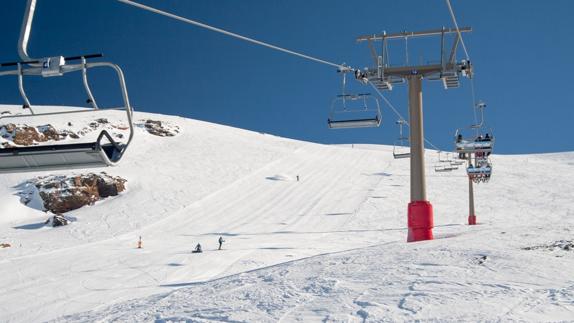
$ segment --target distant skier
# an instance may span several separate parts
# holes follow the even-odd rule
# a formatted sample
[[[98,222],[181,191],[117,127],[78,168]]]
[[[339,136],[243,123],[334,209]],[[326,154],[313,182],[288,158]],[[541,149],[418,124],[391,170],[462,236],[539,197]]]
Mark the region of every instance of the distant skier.
[[[138,239],[137,247],[138,249],[142,249],[142,239],[140,235],[139,237],[139,241]]]
[[[218,240],[219,246],[218,250],[221,250],[222,248],[223,241],[224,242],[226,241],[220,236]]]
[[[202,253],[202,248],[199,242],[196,246],[196,248],[191,252],[194,253]]]
[[[299,181],[299,175],[296,175],[296,180]]]

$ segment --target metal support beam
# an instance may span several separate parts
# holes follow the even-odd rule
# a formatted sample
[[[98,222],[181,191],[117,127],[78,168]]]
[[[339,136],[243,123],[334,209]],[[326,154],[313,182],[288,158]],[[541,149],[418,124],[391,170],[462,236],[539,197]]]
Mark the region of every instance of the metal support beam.
[[[409,97],[410,149],[410,184],[411,188],[410,197],[410,202],[408,206],[408,237],[407,241],[410,242],[433,239],[432,229],[433,225],[433,215],[432,206],[426,196],[426,185],[424,163],[424,132],[422,102],[422,75],[414,74],[407,77],[409,88]]]
[[[396,33],[389,34],[383,33],[384,34],[365,35],[357,37],[357,42],[372,40],[395,39],[400,39],[416,37],[431,36],[446,34],[458,33],[456,29],[452,28],[446,29],[441,29],[422,31],[413,32],[409,32],[405,31]],[[469,27],[462,27],[459,32],[471,32],[473,28]]]
[[[476,223],[476,217],[474,203],[474,201],[473,180],[469,177],[468,179],[469,183],[469,211],[468,224],[471,225],[475,225]],[[472,163],[472,156],[473,155],[469,154],[468,161],[468,165],[469,167]]]
[[[32,26],[36,4],[36,0],[27,0],[26,8],[21,28],[20,35],[18,43],[18,52],[21,60],[26,61],[30,61],[35,59],[30,58],[27,52],[27,48]]]
[[[418,75],[408,76],[409,107],[410,141],[411,161],[410,161],[411,201],[426,201],[426,188],[424,162],[424,138],[422,102],[422,77]]]

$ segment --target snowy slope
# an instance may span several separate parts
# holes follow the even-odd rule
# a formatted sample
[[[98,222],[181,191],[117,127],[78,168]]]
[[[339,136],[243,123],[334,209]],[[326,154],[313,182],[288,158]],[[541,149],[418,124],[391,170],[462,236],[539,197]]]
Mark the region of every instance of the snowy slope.
[[[126,193],[69,213],[79,220],[67,227],[49,228],[37,225],[48,217],[42,212],[19,203],[19,184],[42,173],[0,175],[0,242],[11,242],[12,247],[0,251],[0,304],[0,321],[29,322],[56,319],[70,321],[111,321],[227,320],[231,321],[410,320],[574,320],[574,252],[560,250],[522,249],[563,239],[572,240],[572,193],[568,190],[574,178],[574,157],[572,153],[524,156],[493,156],[495,173],[490,183],[476,187],[478,226],[467,227],[467,183],[463,170],[447,174],[434,173],[431,166],[436,154],[427,151],[429,198],[435,207],[436,240],[406,245],[406,207],[409,195],[408,160],[393,160],[390,146],[328,146],[296,141],[177,117],[136,113],[135,120],[150,119],[166,121],[179,126],[183,132],[175,137],[155,137],[140,128],[122,164],[104,171],[128,179]],[[200,241],[206,251],[198,255],[189,252]],[[223,251],[216,251],[218,236],[226,238]],[[140,234],[145,247],[141,250],[134,248]],[[120,123],[121,114],[108,117]],[[80,173],[76,170],[59,174]]]

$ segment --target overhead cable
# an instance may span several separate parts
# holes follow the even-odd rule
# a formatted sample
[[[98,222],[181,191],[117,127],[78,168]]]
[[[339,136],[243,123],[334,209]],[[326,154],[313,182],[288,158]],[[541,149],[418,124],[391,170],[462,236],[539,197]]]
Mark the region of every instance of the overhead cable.
[[[341,71],[351,71],[350,67],[344,65],[338,64],[314,57],[291,50],[277,46],[268,43],[244,36],[212,26],[193,20],[170,13],[129,0],[116,0],[122,3],[155,13],[190,24],[216,32],[265,47],[316,62],[338,68]]]
[[[409,123],[408,122],[400,113],[394,106],[383,94],[373,83],[369,82],[369,84],[378,94],[392,110],[399,119],[399,120],[403,121],[405,125],[410,127]],[[425,138],[424,141],[430,145],[430,146],[436,150],[441,151],[438,147],[434,145],[431,141]]]

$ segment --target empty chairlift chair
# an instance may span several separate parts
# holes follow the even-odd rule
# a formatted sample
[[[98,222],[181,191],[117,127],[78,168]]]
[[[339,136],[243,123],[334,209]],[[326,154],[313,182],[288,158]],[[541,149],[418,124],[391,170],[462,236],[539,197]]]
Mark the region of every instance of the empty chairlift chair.
[[[443,154],[441,151],[438,151],[438,161],[434,168],[435,168],[435,172],[448,172],[459,169],[458,168],[458,167],[453,161],[450,157],[450,153],[443,153],[447,157],[443,157]]]
[[[19,42],[19,50],[22,61],[1,64],[0,76],[13,75],[17,76],[19,91],[24,102],[23,107],[28,109],[30,114],[23,115],[21,114],[0,116],[0,125],[5,125],[7,121],[17,120],[21,118],[37,118],[86,113],[98,113],[107,109],[99,109],[88,84],[87,70],[91,68],[102,67],[112,68],[116,73],[118,78],[124,106],[112,110],[125,110],[129,129],[129,134],[126,141],[122,143],[115,142],[112,136],[105,130],[101,131],[94,141],[86,142],[27,146],[9,145],[5,147],[0,147],[0,173],[93,167],[112,166],[117,164],[122,158],[134,135],[134,129],[132,119],[133,112],[129,100],[123,73],[119,66],[106,62],[87,63],[87,59],[102,57],[98,54],[70,57],[59,56],[37,59],[31,59],[27,54],[27,45],[32,23],[36,0],[28,0]],[[24,87],[24,76],[32,76],[53,77],[76,71],[82,73],[83,82],[91,108],[65,111],[36,113],[27,96]],[[11,66],[17,66],[15,70],[2,70]],[[73,64],[74,60],[81,63]]]
[[[369,93],[355,95],[347,94],[338,95],[332,102],[330,115],[328,119],[328,124],[329,128],[334,129],[378,127],[381,123],[382,119],[379,101]]]
[[[393,157],[396,159],[410,158],[410,147],[409,138],[403,135],[403,127],[406,123],[406,121],[402,119],[395,121],[399,126],[399,138],[395,141],[393,149]]]

